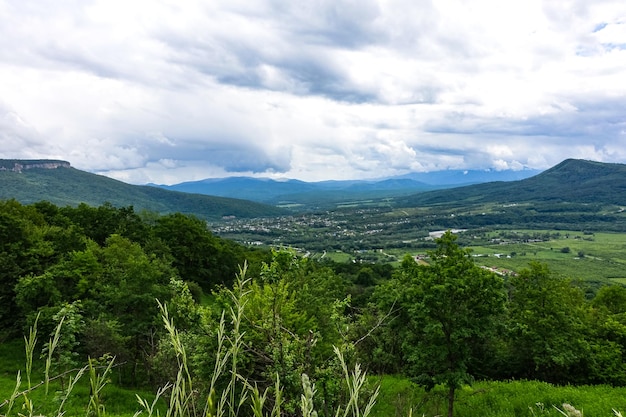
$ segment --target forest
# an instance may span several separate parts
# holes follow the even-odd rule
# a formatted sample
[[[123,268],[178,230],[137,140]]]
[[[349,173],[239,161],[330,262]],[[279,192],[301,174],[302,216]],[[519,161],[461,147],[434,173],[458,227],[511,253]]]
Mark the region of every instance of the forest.
[[[62,207],[44,201],[27,205],[8,199],[0,202],[0,346],[2,355],[25,349],[25,365],[19,369],[1,368],[0,415],[63,415],[79,374],[88,374],[88,400],[82,414],[101,415],[115,406],[103,389],[106,384],[139,392],[157,393],[140,399],[128,415],[140,410],[144,415],[365,416],[372,412],[376,398],[386,398],[378,383],[398,377],[425,393],[408,409],[417,414],[476,415],[455,407],[466,388],[488,382],[531,381],[559,386],[626,387],[626,287],[606,284],[590,294],[578,281],[553,274],[545,264],[533,261],[517,273],[502,277],[478,266],[451,231],[438,238],[426,258],[418,260],[408,254],[397,265],[309,259],[284,248],[251,248],[214,235],[203,219],[179,213],[162,215],[114,205]],[[542,415],[538,398],[524,407],[525,415]],[[434,392],[443,398],[435,410],[428,393]],[[31,400],[35,388],[46,391],[37,403]],[[560,414],[574,413],[558,402]],[[615,402],[614,409],[626,408]],[[49,382],[55,392],[48,394]]]

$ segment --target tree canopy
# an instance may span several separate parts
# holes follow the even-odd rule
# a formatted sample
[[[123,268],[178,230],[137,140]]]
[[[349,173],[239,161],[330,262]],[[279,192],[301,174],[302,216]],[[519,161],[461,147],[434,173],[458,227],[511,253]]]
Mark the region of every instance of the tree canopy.
[[[475,265],[468,251],[461,248],[456,244],[456,236],[449,231],[437,240],[437,249],[429,253],[430,261],[429,265],[419,265],[410,257],[405,258],[395,283],[400,308],[410,327],[410,334],[406,334],[402,346],[410,374],[419,383],[430,389],[439,383],[448,387],[448,415],[452,417],[455,392],[463,384],[472,382],[471,368],[478,352],[482,350],[497,326],[497,320],[504,311],[505,296],[502,278]]]

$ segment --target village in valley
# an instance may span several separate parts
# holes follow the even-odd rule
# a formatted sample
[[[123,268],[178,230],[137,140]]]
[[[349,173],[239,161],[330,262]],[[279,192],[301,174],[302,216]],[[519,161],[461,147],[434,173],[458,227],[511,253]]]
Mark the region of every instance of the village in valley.
[[[472,248],[471,255],[481,267],[502,276],[516,275],[516,271],[502,265],[508,265],[513,258],[526,255],[528,251],[517,251],[520,246],[530,247],[553,239],[570,238],[558,232],[531,232],[495,231],[488,228],[456,228],[432,230],[428,228],[437,223],[437,216],[455,217],[449,213],[439,215],[428,213],[416,216],[404,210],[399,212],[381,208],[367,209],[342,210],[300,214],[273,218],[245,219],[232,218],[209,226],[213,233],[249,246],[289,248],[304,256],[341,261],[398,263],[408,253],[419,263],[428,263],[428,251],[435,247],[435,240],[439,238],[448,230],[458,236],[459,243]],[[477,252],[476,247],[485,248]]]

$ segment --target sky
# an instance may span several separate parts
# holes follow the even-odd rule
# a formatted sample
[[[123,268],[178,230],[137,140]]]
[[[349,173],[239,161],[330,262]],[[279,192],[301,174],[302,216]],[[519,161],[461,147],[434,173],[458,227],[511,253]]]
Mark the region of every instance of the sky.
[[[448,169],[546,169],[569,157],[626,164],[626,1],[612,0],[203,0],[0,0],[0,159],[67,159],[73,167],[136,184],[170,184],[216,177],[249,176],[306,180],[365,179]]]

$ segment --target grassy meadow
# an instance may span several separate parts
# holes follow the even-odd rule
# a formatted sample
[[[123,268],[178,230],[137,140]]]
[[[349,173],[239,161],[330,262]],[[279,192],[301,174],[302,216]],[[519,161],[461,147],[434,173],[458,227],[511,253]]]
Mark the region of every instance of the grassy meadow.
[[[492,381],[488,382],[478,382],[459,391],[455,405],[455,417],[509,417],[532,416],[563,416],[555,407],[562,409],[564,403],[571,405],[587,416],[614,416],[613,409],[620,411],[626,410],[626,388],[617,388],[606,386],[555,386],[547,383],[534,381]],[[382,385],[378,401],[372,412],[372,417],[393,417],[408,416],[411,411],[413,416],[431,416],[446,415],[446,390],[439,387],[428,393],[405,378],[394,376],[386,376],[375,380]]]
[[[0,416],[4,417],[8,406],[5,402],[10,399],[15,389],[18,371],[22,382],[20,392],[27,390],[24,342],[19,340],[0,343],[0,406]],[[40,416],[56,416],[63,399],[63,391],[60,379],[50,381],[48,393],[45,392],[44,377],[44,359],[35,356],[33,364],[33,372],[31,380],[31,386],[36,388],[27,393],[34,406],[34,415]],[[149,391],[123,388],[115,385],[115,369],[109,377],[109,382],[104,388],[101,395],[106,415],[114,417],[131,417],[141,409],[137,401],[136,394],[151,401],[156,396]],[[63,406],[64,415],[71,416],[85,415],[90,399],[90,383],[88,374],[83,374],[76,384]],[[24,396],[20,395],[15,401],[10,416],[29,415],[24,405]],[[77,371],[68,374],[63,383],[66,388],[70,376],[74,377]],[[165,404],[160,404],[163,409]]]
[[[567,386],[557,386],[535,381],[511,381],[499,382],[478,382],[461,390],[458,394],[455,406],[455,417],[507,417],[530,416],[563,416],[555,407],[562,409],[564,404],[569,404],[581,411],[587,416],[614,416],[613,410],[621,411],[626,409],[626,388],[614,388],[606,386],[585,386],[581,387]],[[446,390],[436,388],[428,394],[405,379],[389,376],[381,380],[381,393],[371,415],[377,417],[408,416],[411,409],[414,416],[429,416],[446,415]]]
[[[555,386],[547,383],[534,381],[479,381],[458,391],[455,407],[455,417],[490,417],[551,416],[558,417],[564,415],[554,407],[562,409],[564,403],[571,405],[588,416],[615,416],[613,409],[621,411],[626,410],[626,387],[618,388],[606,386]],[[446,390],[439,386],[430,392],[426,392],[406,378],[398,376],[369,376],[370,387],[380,384],[380,393],[370,415],[374,417],[435,416],[444,415],[446,410]],[[112,417],[131,417],[141,408],[137,402],[135,394],[152,401],[153,394],[125,388],[119,388],[111,381],[103,390],[104,415]],[[18,360],[23,358],[16,343],[0,344],[0,352],[4,360],[0,368],[0,403],[9,398],[15,386],[15,367]],[[34,403],[35,415],[56,416],[61,399],[59,382],[53,382],[49,394],[45,395],[44,388],[40,387],[28,396]],[[88,376],[84,376],[74,389],[64,407],[65,415],[71,416],[84,415],[89,401]],[[18,397],[10,415],[24,415],[23,401]],[[165,415],[165,403],[161,403],[161,414]],[[5,406],[0,408],[0,415],[4,416]],[[37,378],[32,385],[39,383]]]
[[[539,261],[547,264],[553,273],[575,280],[626,283],[626,234],[601,232],[587,234],[574,231],[557,231],[517,230],[518,235],[551,233],[554,237],[547,241],[522,243],[510,238],[499,238],[499,232],[492,233],[493,239],[500,239],[488,244],[482,244],[470,247],[475,258],[477,264],[509,269],[515,271],[526,267],[530,261]]]

